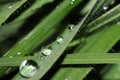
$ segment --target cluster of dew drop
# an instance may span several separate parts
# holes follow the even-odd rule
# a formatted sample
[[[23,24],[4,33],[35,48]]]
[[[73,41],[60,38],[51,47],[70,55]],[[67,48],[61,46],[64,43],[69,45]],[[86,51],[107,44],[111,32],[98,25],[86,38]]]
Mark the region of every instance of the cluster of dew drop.
[[[31,60],[24,60],[21,64],[19,68],[19,71],[21,75],[22,76],[26,78],[29,78],[35,75],[37,72],[39,68],[36,62],[35,62]],[[50,56],[48,55],[52,54],[52,48],[51,47],[47,47],[42,49],[41,48],[41,52],[43,56],[41,57],[46,56]],[[58,36],[60,37],[57,37],[56,41],[59,45],[60,44],[64,43],[64,38],[62,36]],[[74,29],[74,25],[69,25],[68,29],[70,30],[70,31]],[[21,54],[19,51],[17,54]]]

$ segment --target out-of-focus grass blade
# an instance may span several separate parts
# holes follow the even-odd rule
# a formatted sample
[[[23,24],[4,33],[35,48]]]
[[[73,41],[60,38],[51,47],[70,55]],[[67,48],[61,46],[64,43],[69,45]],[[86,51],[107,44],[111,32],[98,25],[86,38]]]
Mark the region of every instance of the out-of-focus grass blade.
[[[37,0],[34,2],[33,3],[30,7],[30,8],[25,11],[13,21],[8,24],[3,25],[1,26],[2,28],[0,32],[0,42],[4,40],[12,35],[17,32],[20,27],[23,27],[21,26],[25,23],[23,22],[26,22],[27,18],[28,18],[32,15],[40,8],[47,3],[54,1],[52,0]]]
[[[19,1],[7,3],[5,4],[0,4],[0,27],[1,25],[10,15],[24,3],[28,0],[19,0]]]
[[[78,47],[75,52],[79,54],[84,53],[103,53],[108,51],[120,38],[120,25],[114,24],[116,25],[112,25],[108,27],[103,30],[98,32],[98,33],[95,34],[90,36],[86,39],[87,43],[82,49],[80,49],[81,47],[80,45],[80,48]],[[82,80],[87,74],[88,73],[93,69],[91,68],[85,68],[87,69],[83,68],[79,68],[78,72],[77,74],[81,75],[80,73],[82,72],[82,76],[76,78],[76,76],[70,76],[71,78],[71,80]],[[57,80],[55,79],[60,80],[61,80],[61,77],[59,77],[59,73],[61,73],[60,71],[56,73],[56,75],[51,79],[53,80]],[[67,75],[68,77],[70,73],[71,75],[73,71],[69,71],[69,73],[67,73],[64,75],[61,76],[65,78],[62,80],[66,79]]]
[[[120,5],[117,5],[117,6],[113,8],[109,11],[104,14],[93,21],[88,25],[88,28],[89,32],[94,31],[96,29],[101,28],[99,27],[103,26],[108,23],[112,21],[115,21],[120,18],[120,13],[119,15],[120,11]],[[95,26],[94,27],[94,25],[95,25]]]

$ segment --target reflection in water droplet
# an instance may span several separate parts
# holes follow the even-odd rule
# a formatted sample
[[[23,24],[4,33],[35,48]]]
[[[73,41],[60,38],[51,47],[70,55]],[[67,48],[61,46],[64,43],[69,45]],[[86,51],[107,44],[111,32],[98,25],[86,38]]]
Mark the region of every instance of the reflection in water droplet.
[[[74,29],[74,25],[72,24],[68,26],[68,29],[73,30]]]
[[[56,42],[60,44],[64,42],[63,37],[58,37],[56,41],[58,41]]]
[[[21,64],[19,68],[19,73],[20,71],[21,76],[28,78],[29,78],[35,75],[37,72],[39,68],[36,62],[35,62],[31,60],[24,60]]]
[[[109,7],[105,6],[104,5],[103,10],[107,11],[105,10],[108,10],[108,8]]]
[[[41,50],[41,53],[46,56],[51,54],[52,52],[52,50],[48,48],[45,48]]]

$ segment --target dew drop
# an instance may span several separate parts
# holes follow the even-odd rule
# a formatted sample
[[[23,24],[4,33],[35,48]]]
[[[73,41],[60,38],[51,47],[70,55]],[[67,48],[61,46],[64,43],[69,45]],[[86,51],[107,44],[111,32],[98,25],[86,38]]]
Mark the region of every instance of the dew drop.
[[[46,56],[50,55],[52,52],[52,50],[48,48],[45,48],[41,50],[41,53]]]
[[[12,9],[14,7],[11,5],[7,8]]]
[[[72,24],[68,26],[69,31],[70,30],[73,30],[74,29],[74,25]]]
[[[118,21],[117,24],[120,25],[120,21]]]
[[[105,6],[104,5],[103,10],[107,11],[105,10],[108,10],[108,8],[109,7]]]
[[[13,56],[10,56],[10,58],[13,58]]]
[[[16,53],[19,55],[22,53],[20,52]]]
[[[24,60],[21,64],[19,68],[19,72],[21,75],[22,76],[28,78],[29,78],[35,75],[37,72],[39,68],[37,64],[37,63],[32,60]]]
[[[119,78],[120,80],[120,75],[119,77],[120,74],[118,73],[117,72],[114,76],[114,78],[118,80]]]
[[[71,0],[70,4],[74,4],[75,0]]]
[[[58,37],[56,41],[57,41],[57,43],[61,44],[61,43],[65,42],[64,41],[63,37],[59,36],[61,37]]]

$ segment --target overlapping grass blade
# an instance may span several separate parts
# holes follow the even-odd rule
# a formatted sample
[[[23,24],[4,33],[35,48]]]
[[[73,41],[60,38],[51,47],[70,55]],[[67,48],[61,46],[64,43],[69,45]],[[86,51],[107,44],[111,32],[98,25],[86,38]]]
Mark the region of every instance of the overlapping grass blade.
[[[6,20],[7,20],[8,17],[17,9],[24,3],[28,0],[19,0],[19,1],[7,3],[6,4],[4,3],[5,4],[0,4],[0,27],[2,23]]]

